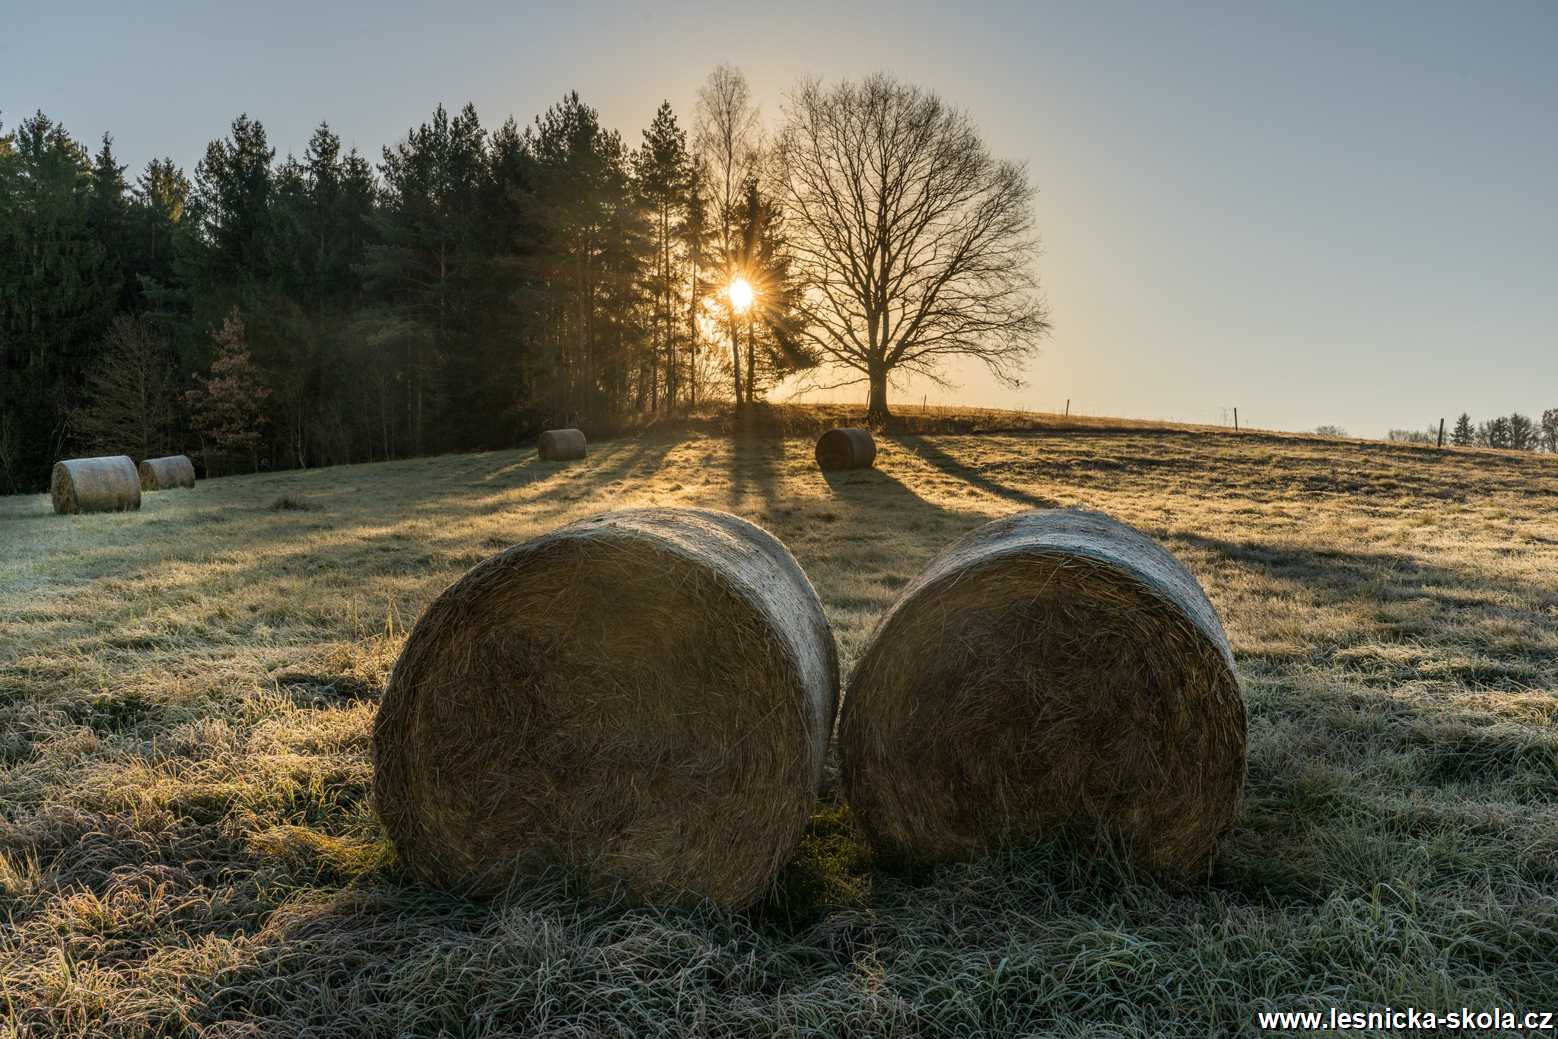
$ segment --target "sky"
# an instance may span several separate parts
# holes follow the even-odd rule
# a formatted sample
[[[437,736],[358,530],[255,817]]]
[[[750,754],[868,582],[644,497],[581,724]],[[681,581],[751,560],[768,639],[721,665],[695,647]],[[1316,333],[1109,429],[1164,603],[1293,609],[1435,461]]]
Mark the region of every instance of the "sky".
[[[894,393],[895,405],[928,401],[1121,416],[1222,423],[1237,406],[1242,425],[1295,430],[1333,423],[1363,437],[1470,413],[1474,419],[1558,407],[1558,3],[1301,3],[1173,4],[578,4],[119,3],[0,0],[0,118],[7,127],[39,108],[89,142],[108,130],[132,172],[167,154],[189,170],[240,111],[262,120],[280,154],[300,152],[322,118],[373,159],[435,107],[473,102],[488,127],[511,114],[524,123],[574,88],[633,144],[663,98],[690,124],[696,90],[715,64],[729,61],[745,71],[770,126],[781,118],[785,95],[801,77],[856,78],[881,69],[931,90],[975,117],[995,155],[1028,164],[1044,247],[1038,268],[1054,326],[1017,390],[999,386],[975,364],[952,365],[947,389],[915,382]],[[864,400],[864,386],[810,399]]]

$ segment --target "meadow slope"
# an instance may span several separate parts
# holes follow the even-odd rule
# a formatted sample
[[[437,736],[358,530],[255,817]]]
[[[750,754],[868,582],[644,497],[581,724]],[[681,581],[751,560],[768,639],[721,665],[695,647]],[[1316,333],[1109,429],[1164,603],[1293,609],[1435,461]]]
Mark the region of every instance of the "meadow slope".
[[[1031,435],[881,437],[878,470],[826,476],[812,466],[810,440],[665,433],[596,444],[583,464],[540,463],[529,449],[207,481],[192,490],[148,494],[139,513],[56,518],[41,495],[0,501],[0,1036],[972,1035],[1247,1032],[1257,1009],[1558,1007],[1558,459],[1285,437],[1079,426]],[[420,890],[398,871],[368,802],[370,718],[406,631],[433,596],[470,565],[529,535],[609,507],[656,503],[727,508],[776,532],[809,572],[835,628],[847,674],[881,612],[931,554],[970,527],[1020,508],[1083,505],[1104,510],[1160,539],[1194,571],[1223,617],[1240,664],[1250,715],[1250,772],[1240,821],[1206,884],[1178,891],[1049,845],[913,877],[875,870],[831,786],[774,897],[751,913],[648,909],[576,899],[562,877],[492,905]]]

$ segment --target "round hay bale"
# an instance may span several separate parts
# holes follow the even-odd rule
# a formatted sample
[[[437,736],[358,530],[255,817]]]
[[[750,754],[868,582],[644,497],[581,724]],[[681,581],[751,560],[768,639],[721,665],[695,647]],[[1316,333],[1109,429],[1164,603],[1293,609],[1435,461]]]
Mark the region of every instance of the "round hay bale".
[[[51,476],[50,492],[55,512],[62,514],[104,511],[118,511],[139,509],[141,505],[141,489],[139,476],[134,461],[123,455],[81,459],[63,460],[55,463]]]
[[[415,626],[388,684],[374,725],[375,803],[403,863],[427,883],[487,895],[551,863],[574,867],[596,891],[617,885],[643,900],[675,900],[691,894],[736,907],[752,902],[769,887],[807,825],[820,779],[837,703],[838,667],[833,638],[814,590],[786,547],[764,530],[728,514],[707,509],[626,509],[577,522],[511,548],[477,565],[436,599]]]
[[[1165,874],[1194,875],[1208,867],[1219,839],[1233,824],[1245,774],[1246,715],[1231,649],[1215,611],[1194,578],[1157,543],[1103,514],[1072,509],[1023,512],[974,530],[941,553],[911,582],[879,625],[850,679],[839,730],[843,785],[853,809],[873,842],[889,861],[938,863],[1061,832],[1100,836],[1123,845],[1137,862]]]
[[[849,427],[828,430],[818,440],[815,450],[815,458],[819,468],[826,470],[865,468],[873,466],[876,453],[875,441],[868,429]]]
[[[586,440],[582,431],[575,428],[547,430],[541,434],[538,444],[538,452],[541,460],[564,461],[586,458]]]
[[[142,460],[137,466],[141,491],[157,491],[178,488],[193,488],[196,482],[195,471],[191,460],[185,454]]]

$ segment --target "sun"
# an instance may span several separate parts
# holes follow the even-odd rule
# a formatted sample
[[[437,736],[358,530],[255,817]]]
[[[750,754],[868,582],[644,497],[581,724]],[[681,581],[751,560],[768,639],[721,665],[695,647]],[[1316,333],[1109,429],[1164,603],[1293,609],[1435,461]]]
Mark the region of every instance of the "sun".
[[[731,282],[728,289],[728,293],[731,305],[735,312],[744,313],[751,307],[755,294],[752,286],[744,277],[736,277]]]

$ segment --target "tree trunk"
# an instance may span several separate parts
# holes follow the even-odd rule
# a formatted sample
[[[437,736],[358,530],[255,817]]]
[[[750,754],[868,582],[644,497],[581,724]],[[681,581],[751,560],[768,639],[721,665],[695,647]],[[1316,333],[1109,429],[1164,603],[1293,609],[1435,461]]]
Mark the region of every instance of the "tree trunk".
[[[661,224],[661,246],[660,295],[663,295],[666,369],[666,409],[668,415],[675,412],[679,386],[678,385],[674,344],[673,287],[671,263],[670,222],[670,208],[668,203],[662,205]]]
[[[697,315],[698,296],[697,292],[699,255],[695,246],[691,250],[690,261],[691,273],[689,295],[689,341],[687,365],[690,407],[695,409],[697,405],[698,376],[697,371],[697,336],[698,332]]]
[[[869,374],[869,392],[867,421],[871,423],[884,423],[890,416],[887,399],[887,371],[874,368]]]
[[[737,320],[732,312],[730,319],[732,366],[735,405],[739,409],[743,403],[742,380],[739,345],[739,330]]]
[[[755,379],[755,332],[753,320],[749,317],[747,323],[748,330],[746,368],[746,395],[748,405],[755,404],[755,395],[754,391]]]

